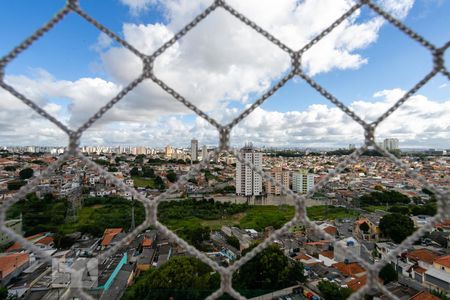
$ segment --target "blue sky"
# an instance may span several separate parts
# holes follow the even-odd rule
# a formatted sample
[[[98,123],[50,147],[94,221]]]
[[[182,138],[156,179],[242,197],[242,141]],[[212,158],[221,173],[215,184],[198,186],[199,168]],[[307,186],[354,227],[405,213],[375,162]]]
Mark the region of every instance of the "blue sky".
[[[375,102],[373,96],[377,91],[398,89],[407,90],[432,69],[432,58],[428,51],[389,24],[384,24],[377,33],[377,39],[351,52],[357,54],[368,61],[353,68],[344,69],[337,67],[314,75],[314,79],[350,107],[355,101]],[[99,31],[75,14],[70,14],[51,31],[22,54],[7,67],[6,74],[10,76],[24,76],[35,79],[43,69],[52,76],[54,81],[66,80],[74,82],[82,78],[100,78],[107,82],[114,82],[120,87],[125,82],[120,82],[107,65],[104,54],[118,45],[112,44],[100,50],[96,47]],[[34,1],[17,0],[0,2],[0,56],[5,54],[47,20],[64,5],[65,1],[47,0]],[[124,24],[147,25],[161,23],[170,30],[177,27],[168,15],[175,14],[167,4],[156,3],[137,14],[131,12],[129,7],[118,0],[98,1],[81,0],[80,5],[85,11],[122,37]],[[450,31],[445,29],[450,27],[450,1],[424,0],[417,0],[402,21],[430,41],[439,46],[450,40]],[[289,82],[261,107],[264,111],[286,113],[296,111],[306,111],[313,104],[323,104],[331,107],[330,103],[298,78]],[[439,74],[418,93],[437,103],[444,103],[450,100],[450,88],[448,79]],[[59,112],[61,117],[71,119],[71,106],[76,104],[73,99],[56,96],[47,96],[47,103],[54,103],[61,106]],[[238,97],[249,97],[250,102],[263,92],[264,88],[247,89]],[[182,113],[173,115],[189,127],[196,122],[195,116]],[[363,23],[375,17],[374,13],[364,9],[355,23]],[[228,107],[242,109],[246,104],[239,99],[231,99],[227,95]],[[164,123],[171,115],[166,114],[159,121]],[[278,79],[279,75],[272,74],[272,84]],[[220,113],[220,108],[215,107],[216,111]]]

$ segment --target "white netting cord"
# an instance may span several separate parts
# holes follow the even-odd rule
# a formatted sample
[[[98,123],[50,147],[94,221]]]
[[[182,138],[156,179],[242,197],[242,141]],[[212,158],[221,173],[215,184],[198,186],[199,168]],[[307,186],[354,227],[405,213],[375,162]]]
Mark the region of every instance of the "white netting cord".
[[[275,37],[222,0],[215,1],[151,55],[143,54],[113,32],[83,11],[79,6],[77,0],[68,0],[65,6],[47,23],[0,60],[0,86],[9,92],[43,117],[52,122],[69,136],[68,152],[16,193],[11,200],[2,204],[0,214],[0,229],[32,251],[42,256],[47,260],[51,258],[25,239],[4,226],[6,210],[13,204],[23,198],[37,186],[42,178],[53,172],[72,156],[82,160],[85,164],[110,180],[119,188],[128,192],[144,205],[146,218],[144,222],[131,232],[119,243],[107,251],[99,255],[98,259],[104,259],[127,244],[151,224],[182,247],[190,254],[199,259],[221,275],[221,287],[206,299],[216,299],[226,292],[237,299],[246,299],[232,288],[232,276],[240,267],[253,258],[298,222],[301,222],[326,239],[335,243],[336,239],[319,228],[314,222],[310,221],[306,213],[305,200],[319,190],[335,175],[340,173],[350,164],[355,162],[369,146],[381,152],[409,175],[435,193],[438,203],[438,212],[430,222],[405,240],[384,260],[372,265],[344,249],[346,253],[354,258],[365,267],[368,273],[368,280],[366,285],[352,295],[350,299],[358,299],[369,293],[380,291],[392,299],[398,299],[379,282],[378,273],[388,260],[392,259],[412,245],[422,234],[444,218],[449,218],[449,193],[429,183],[415,171],[411,171],[397,158],[375,144],[374,132],[377,126],[405,102],[439,72],[450,79],[450,72],[445,68],[444,53],[450,46],[450,41],[439,49],[370,0],[361,0],[298,51],[292,50]],[[365,144],[348,156],[329,174],[324,178],[306,195],[297,195],[241,157],[238,151],[234,152],[237,159],[264,178],[280,188],[282,192],[294,199],[295,209],[295,216],[281,228],[272,233],[268,238],[235,263],[227,268],[221,267],[203,253],[180,238],[157,220],[157,207],[160,202],[166,200],[171,201],[167,197],[185,185],[190,176],[197,174],[201,169],[209,166],[210,158],[219,156],[222,151],[233,152],[229,145],[231,130],[255,109],[282,87],[294,76],[299,76],[323,96],[362,126],[365,131]],[[146,198],[135,190],[117,179],[81,153],[78,149],[81,135],[127,94],[133,90],[146,78],[152,80],[175,99],[206,120],[218,130],[220,135],[219,147],[183,176],[165,192],[154,198]],[[291,56],[291,70],[270,89],[226,126],[221,125],[153,74],[153,61],[184,36],[193,28],[219,7],[225,10]],[[143,64],[143,69],[141,75],[124,88],[76,131],[72,131],[43,109],[4,81],[4,70],[9,63],[63,19],[70,11],[75,13],[140,58]],[[366,5],[404,33],[430,51],[433,58],[433,69],[373,123],[368,124],[304,72],[301,65],[301,58],[303,54],[364,5]],[[83,298],[92,298],[81,288],[75,288]]]

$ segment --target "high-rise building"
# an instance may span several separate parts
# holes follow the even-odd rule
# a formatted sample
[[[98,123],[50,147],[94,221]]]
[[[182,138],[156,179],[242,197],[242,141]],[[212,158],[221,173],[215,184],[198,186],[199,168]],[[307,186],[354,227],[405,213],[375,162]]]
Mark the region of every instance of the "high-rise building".
[[[394,150],[398,150],[399,148],[399,140],[396,138],[386,138],[385,140],[384,138],[383,147],[384,149],[389,151]]]
[[[171,158],[174,154],[174,150],[172,146],[168,145],[165,148],[165,157],[167,158]]]
[[[269,172],[267,172],[267,176],[268,175],[275,179],[275,181],[286,188],[289,188],[290,178],[289,171],[287,170],[283,170],[282,167],[275,167]],[[276,185],[270,181],[268,179],[265,183],[265,190],[267,194],[277,195],[281,195],[282,194],[280,186]]]
[[[198,159],[198,140],[194,139],[192,139],[191,142],[191,161],[197,161]]]
[[[207,155],[208,154],[207,147],[206,145],[203,145],[202,152],[202,159],[206,159],[205,158]]]
[[[255,172],[249,167],[241,162],[237,161],[236,168],[236,192],[238,195],[251,196],[256,196],[261,195],[262,191],[262,178],[259,174]],[[241,149],[241,156],[247,161],[253,164],[256,168],[261,169],[262,167],[262,153],[257,151],[250,145],[249,145]]]
[[[309,174],[307,170],[303,169],[293,173],[293,181],[292,186],[293,191],[299,193],[306,193],[310,191],[314,186],[314,179],[315,175],[310,173]]]

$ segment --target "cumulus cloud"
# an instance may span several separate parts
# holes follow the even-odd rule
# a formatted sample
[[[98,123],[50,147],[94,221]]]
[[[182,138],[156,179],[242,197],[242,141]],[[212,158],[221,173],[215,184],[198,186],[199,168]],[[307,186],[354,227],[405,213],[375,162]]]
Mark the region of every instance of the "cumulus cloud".
[[[265,91],[289,69],[290,59],[288,55],[222,9],[218,9],[156,60],[155,74],[197,106],[222,122],[229,121]],[[120,102],[86,133],[83,143],[162,146],[168,143],[186,145],[191,137],[195,137],[207,144],[217,144],[217,132],[203,119],[192,116],[190,111],[149,80],[146,80]],[[106,36],[100,35],[94,48],[100,55],[104,70],[111,80],[96,78],[82,78],[72,81],[58,80],[41,69],[32,76],[7,75],[7,81],[72,128],[77,128],[132,80],[139,76],[143,67],[141,61],[126,49],[113,46]],[[233,131],[234,143],[238,144],[245,140],[270,145],[338,146],[362,141],[362,129],[337,108],[325,105],[312,105],[304,111],[267,111],[259,107]],[[246,1],[228,0],[230,4],[256,22],[294,50],[301,48],[353,5],[352,0],[304,0],[250,0]],[[384,20],[374,15],[362,17],[358,11],[305,53],[302,64],[311,76],[337,69],[355,69],[371,62],[359,51],[376,42]],[[377,130],[378,137],[398,136],[404,145],[413,145],[415,140],[424,145],[428,142],[427,137],[434,136],[438,144],[443,144],[442,136],[448,139],[449,101],[440,103],[422,96],[416,96]],[[156,4],[168,22],[151,24],[124,24],[122,29],[124,38],[142,52],[149,54],[154,51],[212,1],[208,0],[195,1],[121,0],[134,13],[139,13]],[[2,103],[2,143],[15,143],[6,136],[13,132],[24,136],[17,143],[33,144],[37,140],[10,124],[20,120],[31,118],[25,107],[17,108],[17,102],[1,90],[0,97],[10,99]],[[373,120],[390,107],[405,91],[398,89],[377,92],[372,99],[354,101],[348,105],[366,120]],[[381,0],[379,4],[399,18],[405,17],[414,1]],[[33,123],[33,128],[46,128],[49,124],[43,123]],[[439,121],[428,125],[430,117],[436,117]],[[41,137],[52,143],[48,132]],[[415,120],[414,124],[407,125],[411,118]],[[42,131],[35,130],[34,135]]]
[[[152,0],[120,0],[121,3],[128,6],[132,15],[137,15],[146,11],[147,11],[151,4],[152,4],[156,1]]]

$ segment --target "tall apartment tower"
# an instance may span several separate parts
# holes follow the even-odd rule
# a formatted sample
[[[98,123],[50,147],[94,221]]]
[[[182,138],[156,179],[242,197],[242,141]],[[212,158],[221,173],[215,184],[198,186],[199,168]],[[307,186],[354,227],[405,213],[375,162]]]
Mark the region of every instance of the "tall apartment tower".
[[[258,174],[254,172],[251,168],[237,161],[236,168],[236,192],[238,195],[249,196],[257,196],[261,195],[262,191],[262,177]],[[262,169],[262,153],[259,152],[253,149],[252,145],[248,145],[241,149],[241,156],[246,160],[251,163],[257,168]]]
[[[202,150],[202,160],[205,159],[205,158],[208,154],[207,146],[205,145],[203,145]]]
[[[386,138],[385,140],[384,138],[383,147],[384,149],[389,151],[391,150],[395,150],[399,149],[399,140],[396,138]]]
[[[198,159],[198,140],[194,139],[192,139],[191,142],[191,161],[197,161]]]
[[[306,193],[310,191],[314,186],[314,174],[308,173],[308,171],[304,169],[302,169],[298,171],[293,173],[293,184],[292,182],[293,191],[299,193]]]
[[[266,173],[270,176],[275,179],[276,183],[277,182],[286,188],[289,188],[290,180],[289,170],[283,170],[282,167],[274,167],[268,172]],[[267,180],[265,183],[265,190],[267,194],[277,195],[281,195],[282,194],[281,189],[282,188],[278,186]]]

